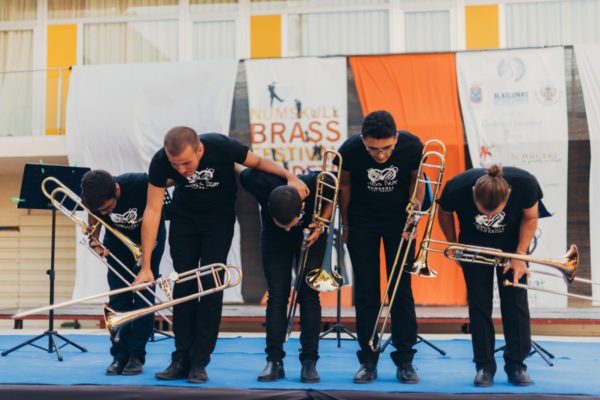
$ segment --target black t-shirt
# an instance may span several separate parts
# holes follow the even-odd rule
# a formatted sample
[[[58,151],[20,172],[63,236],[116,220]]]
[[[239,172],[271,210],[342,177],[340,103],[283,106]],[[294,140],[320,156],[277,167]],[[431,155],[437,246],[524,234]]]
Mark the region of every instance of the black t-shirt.
[[[478,212],[474,201],[472,188],[478,178],[485,174],[486,170],[482,168],[472,169],[456,176],[447,182],[438,202],[443,209],[448,212],[456,212],[458,217],[460,230],[459,239],[461,243],[497,248],[509,252],[514,252],[518,244],[520,225],[524,209],[530,208],[544,196],[536,178],[526,171],[512,167],[504,167],[504,178],[512,188],[509,199],[503,211],[490,219]]]
[[[141,244],[141,230],[143,214],[145,209],[147,196],[148,176],[146,173],[127,173],[115,177],[120,189],[120,196],[113,211],[106,215],[96,215],[110,226],[115,228],[137,244]],[[118,241],[113,234],[107,231],[105,234],[105,241]]]
[[[170,209],[171,215],[187,217],[193,214],[219,214],[233,211],[237,188],[234,170],[234,163],[243,163],[246,159],[249,149],[238,141],[221,134],[211,133],[199,134],[200,140],[204,146],[204,153],[193,176],[188,179],[177,172],[171,165],[163,147],[154,156],[149,167],[149,180],[152,185],[159,187],[165,187],[168,179],[173,179],[176,184]]]
[[[297,225],[288,232],[281,228],[275,225],[269,212],[268,201],[270,194],[277,187],[288,184],[284,178],[253,169],[247,168],[240,174],[240,182],[243,188],[256,198],[261,207],[261,211],[262,231],[263,235],[274,235],[278,237],[302,237],[302,232],[312,221],[316,185],[318,173],[314,171],[307,174],[297,175],[308,187],[310,191],[310,195],[304,200],[304,208],[301,214],[301,218]]]
[[[348,138],[339,150],[343,160],[343,170],[349,172],[351,177],[351,190],[348,214],[349,222],[352,226],[378,227],[384,224],[403,224],[407,218],[405,210],[410,196],[410,173],[418,169],[420,162],[423,145],[419,138],[407,131],[399,131],[396,145],[389,159],[384,164],[379,164],[368,154],[359,134]]]

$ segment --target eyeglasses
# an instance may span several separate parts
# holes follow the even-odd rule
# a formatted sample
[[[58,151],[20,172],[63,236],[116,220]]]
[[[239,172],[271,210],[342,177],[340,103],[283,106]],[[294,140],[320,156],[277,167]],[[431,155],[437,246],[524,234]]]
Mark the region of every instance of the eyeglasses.
[[[368,153],[372,155],[377,155],[379,154],[388,155],[392,153],[396,145],[392,145],[381,148],[372,148],[368,146],[365,145],[365,148]]]

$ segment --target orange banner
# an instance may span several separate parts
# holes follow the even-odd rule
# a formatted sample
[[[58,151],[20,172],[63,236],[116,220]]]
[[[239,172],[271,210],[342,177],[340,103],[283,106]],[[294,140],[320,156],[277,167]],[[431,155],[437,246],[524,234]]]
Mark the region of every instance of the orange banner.
[[[456,76],[455,55],[451,53],[433,54],[350,57],[350,62],[364,115],[377,110],[387,110],[394,116],[398,129],[406,130],[420,137],[423,142],[435,138],[443,141],[447,148],[446,166],[444,182],[465,170],[463,131],[459,105]],[[429,266],[438,272],[439,276],[433,279],[414,277],[412,285],[417,305],[466,305],[466,290],[462,273],[455,264],[437,253],[429,255]],[[436,220],[433,231],[432,237],[436,239],[444,239]],[[426,219],[421,221],[418,237],[422,237]]]

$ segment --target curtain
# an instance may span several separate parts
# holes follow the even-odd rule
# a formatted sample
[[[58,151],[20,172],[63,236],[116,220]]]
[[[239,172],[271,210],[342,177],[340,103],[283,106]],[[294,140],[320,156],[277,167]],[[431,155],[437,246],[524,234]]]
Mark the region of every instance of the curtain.
[[[48,15],[50,19],[66,19],[90,17],[138,16],[168,16],[166,15],[176,16],[178,12],[178,0],[48,0]]]
[[[236,58],[236,29],[234,19],[227,21],[202,21],[194,22],[193,27],[193,36],[192,40],[193,46],[193,60],[210,59],[229,59]]]
[[[589,43],[600,43],[600,26],[597,21],[600,14],[600,0],[563,0],[561,1],[510,3],[506,4],[506,29],[507,47],[511,48],[582,44]]]
[[[32,131],[33,73],[29,71],[33,68],[33,30],[16,30],[14,31],[0,31],[0,136],[15,136],[32,135]]]
[[[381,10],[379,11],[342,12],[303,14],[289,14],[288,19],[288,30],[287,35],[288,39],[287,56],[317,56],[347,54],[367,54],[388,53],[389,46],[388,11]]]
[[[4,21],[35,20],[37,13],[36,0],[12,0],[8,1],[0,1],[0,21]]]
[[[148,22],[111,23],[103,24],[86,24],[84,28],[84,64],[110,64],[176,61],[178,56],[178,21],[153,21]]]
[[[451,50],[450,35],[450,15],[448,11],[426,11],[424,12],[407,12],[405,15],[405,48],[407,53],[422,52],[435,52]]]

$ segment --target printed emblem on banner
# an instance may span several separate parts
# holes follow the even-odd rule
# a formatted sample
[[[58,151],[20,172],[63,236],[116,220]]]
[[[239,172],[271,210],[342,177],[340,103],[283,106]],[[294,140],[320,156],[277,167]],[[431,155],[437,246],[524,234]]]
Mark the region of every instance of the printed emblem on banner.
[[[488,234],[499,234],[504,232],[506,224],[503,224],[505,217],[505,211],[497,214],[490,218],[484,215],[480,214],[475,216],[475,228],[480,232]]]
[[[205,189],[217,187],[219,184],[219,182],[213,182],[212,180],[214,176],[214,169],[210,168],[207,168],[201,171],[195,171],[191,177],[186,177],[188,184],[184,187],[201,190]]]
[[[367,175],[369,182],[367,182],[368,190],[375,192],[391,192],[394,190],[394,186],[398,183],[397,176],[398,171],[398,167],[392,165],[392,166],[382,169],[371,168],[367,169]]]
[[[471,103],[478,104],[482,103],[482,89],[481,87],[477,85],[473,85],[470,89],[470,97]]]
[[[542,105],[552,105],[557,103],[560,97],[560,93],[558,89],[554,86],[550,84],[546,84],[536,91],[536,97]]]
[[[492,145],[488,146],[482,145],[480,148],[480,161],[482,164],[489,158],[493,158],[493,154],[491,150],[496,146]]]
[[[500,61],[497,68],[498,74],[501,78],[515,82],[519,81],[525,76],[526,72],[526,68],[524,62],[520,58],[513,56],[508,56]]]
[[[142,220],[142,216],[138,218],[138,212],[137,208],[131,208],[122,214],[114,213],[110,213],[109,215],[114,224],[118,227],[124,229],[132,230],[138,228]]]

